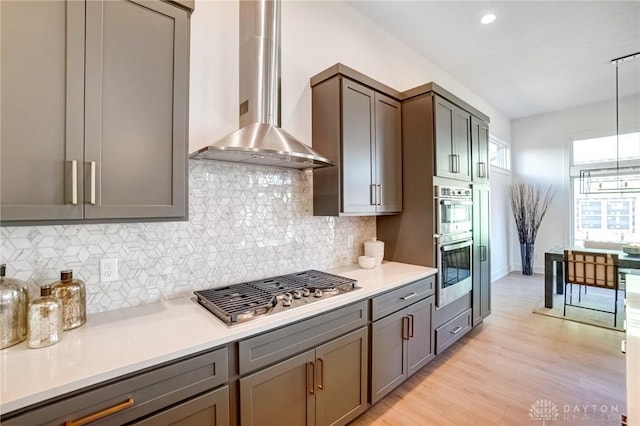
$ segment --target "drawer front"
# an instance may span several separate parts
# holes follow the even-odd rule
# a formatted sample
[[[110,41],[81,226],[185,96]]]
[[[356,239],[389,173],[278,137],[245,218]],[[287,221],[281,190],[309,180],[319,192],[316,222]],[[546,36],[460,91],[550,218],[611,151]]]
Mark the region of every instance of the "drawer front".
[[[468,332],[472,328],[471,323],[471,309],[468,309],[436,329],[435,331],[436,339],[436,354],[439,354],[458,340]]]
[[[296,354],[314,347],[327,341],[363,326],[367,323],[368,319],[367,301],[361,301],[312,318],[265,333],[239,342],[239,371],[241,375],[269,365]]]
[[[211,389],[228,381],[228,352],[226,347],[214,351],[199,355],[142,373],[133,375],[80,393],[26,412],[20,415],[2,421],[3,426],[24,425],[63,424],[67,421],[75,421],[97,413],[103,413],[112,408],[116,411],[90,424],[97,425],[102,424],[106,425],[121,424],[131,421],[202,392]]]
[[[379,319],[406,307],[413,303],[431,295],[435,293],[435,276],[431,276],[406,285],[383,294],[372,298],[372,321]]]

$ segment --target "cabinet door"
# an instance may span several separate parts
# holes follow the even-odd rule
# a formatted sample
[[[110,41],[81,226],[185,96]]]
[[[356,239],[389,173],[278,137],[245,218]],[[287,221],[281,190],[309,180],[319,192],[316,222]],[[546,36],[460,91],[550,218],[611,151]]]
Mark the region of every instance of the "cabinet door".
[[[368,350],[368,331],[365,327],[316,348],[316,417],[318,426],[344,424],[354,419],[367,409],[367,390]]]
[[[470,161],[471,155],[471,136],[470,132],[471,126],[471,115],[462,109],[455,107],[453,110],[453,153],[454,155],[453,162],[455,177],[457,180],[471,181],[471,166]]]
[[[402,211],[402,161],[401,138],[401,102],[375,92],[375,140],[376,166],[375,171],[377,190],[376,200],[378,213],[393,213]]]
[[[0,62],[1,73],[0,138],[0,216],[3,221],[20,220],[41,220],[78,219],[82,217],[83,110],[84,52],[84,2],[72,1],[1,1],[0,6],[1,51]]]
[[[376,189],[374,185],[375,180],[373,162],[375,151],[373,144],[375,130],[374,125],[374,93],[371,89],[343,78],[342,83],[342,156],[342,212],[346,214],[361,213],[375,213],[376,207],[373,202]]]
[[[419,370],[435,357],[434,348],[432,326],[432,313],[434,302],[434,295],[407,307],[406,314],[409,319],[409,339],[407,342],[407,371],[409,377]]]
[[[445,100],[436,96],[434,98],[435,106],[434,110],[435,134],[435,175],[442,177],[455,178],[455,160],[453,148],[453,124],[454,106]]]
[[[490,193],[488,187],[478,186],[474,186],[473,191],[473,237],[474,241],[473,264],[473,279],[472,292],[473,322],[474,327],[490,314],[491,308],[490,242],[490,221],[489,217]]]
[[[186,158],[187,152],[186,127],[188,63],[188,17],[186,11],[161,1],[108,0],[87,2],[86,77],[85,174],[87,180],[85,218],[183,217],[186,213]]]
[[[404,381],[407,377],[405,357],[406,346],[405,341],[408,337],[408,319],[405,315],[405,309],[372,323],[371,330],[372,347],[371,352],[371,404],[375,403]]]
[[[469,181],[471,177],[470,162],[470,114],[446,100],[437,96],[434,97],[435,103],[435,163],[435,175],[442,177],[460,180]]]
[[[199,426],[203,425],[212,426],[226,426],[230,424],[229,413],[229,396],[228,385],[224,387],[191,399],[170,408],[139,422],[134,422],[133,425],[140,426],[163,426],[167,425],[178,426]]]
[[[489,132],[487,123],[486,123],[472,116],[471,121],[472,162],[472,179],[474,182],[487,183],[489,182]]]
[[[260,371],[244,378],[240,379],[240,425],[281,425],[294,426],[313,425],[315,421],[315,400],[314,371],[317,367],[315,361],[315,350],[310,350],[290,359]]]

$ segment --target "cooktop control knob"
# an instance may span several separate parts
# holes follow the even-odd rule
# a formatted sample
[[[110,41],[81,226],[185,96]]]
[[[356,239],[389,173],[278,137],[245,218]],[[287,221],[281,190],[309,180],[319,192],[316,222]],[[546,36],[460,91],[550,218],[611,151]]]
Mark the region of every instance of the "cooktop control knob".
[[[293,297],[290,295],[292,294],[286,293],[285,294],[282,301],[283,306],[287,307],[291,306]]]
[[[307,297],[311,296],[310,295],[310,290],[307,288],[303,288],[302,291],[302,296]]]
[[[300,299],[302,297],[302,293],[298,290],[295,290],[291,293],[293,294],[293,298],[296,299]]]
[[[314,297],[318,298],[322,297],[323,293],[322,290],[318,289],[316,289],[314,293]]]

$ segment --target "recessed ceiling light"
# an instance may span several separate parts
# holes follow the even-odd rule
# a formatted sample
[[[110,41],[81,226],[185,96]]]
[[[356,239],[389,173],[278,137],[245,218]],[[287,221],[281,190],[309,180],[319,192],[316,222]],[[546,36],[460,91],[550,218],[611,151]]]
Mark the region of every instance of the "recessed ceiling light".
[[[494,14],[487,14],[482,17],[480,22],[483,24],[489,24],[495,21],[496,19],[496,15]]]

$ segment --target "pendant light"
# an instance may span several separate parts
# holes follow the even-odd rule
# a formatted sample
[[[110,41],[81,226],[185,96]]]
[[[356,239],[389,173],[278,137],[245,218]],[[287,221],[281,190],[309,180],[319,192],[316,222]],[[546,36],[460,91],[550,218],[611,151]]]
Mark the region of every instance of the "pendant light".
[[[640,58],[640,51],[632,54],[617,58],[612,59],[610,63],[615,65],[615,79],[616,91],[615,95],[616,119],[616,157],[615,168],[611,167],[596,169],[586,169],[580,170],[580,194],[586,194],[613,193],[623,193],[640,192],[640,165],[628,166],[620,166],[619,143],[620,134],[619,123],[619,65],[623,62]]]

